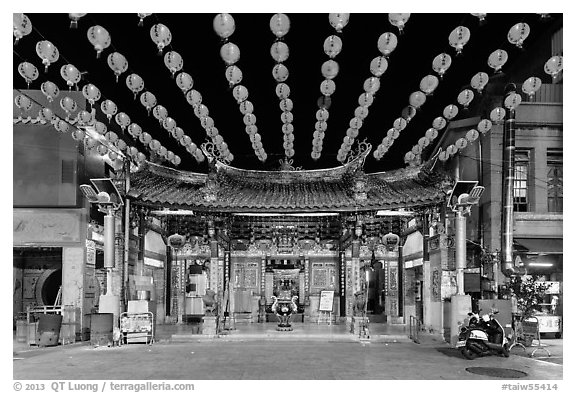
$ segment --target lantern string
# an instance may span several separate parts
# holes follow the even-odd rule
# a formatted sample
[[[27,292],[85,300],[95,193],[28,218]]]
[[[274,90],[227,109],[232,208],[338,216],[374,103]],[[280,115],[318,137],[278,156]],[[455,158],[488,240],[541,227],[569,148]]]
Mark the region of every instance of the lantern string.
[[[136,73],[137,75],[137,70],[133,69],[130,65],[130,62],[128,62],[127,73],[132,74],[132,73]],[[110,46],[113,50],[114,51],[120,53],[116,46],[111,42]],[[91,18],[92,22],[96,25],[101,25],[95,18]],[[195,158],[197,157],[192,153],[186,149],[187,152]],[[185,136],[189,136],[190,137],[185,131],[184,134],[180,140]],[[170,134],[174,137],[172,138],[176,139],[174,135],[171,132]],[[156,106],[160,105],[159,101],[158,103],[157,101]],[[158,19],[156,15],[154,14],[156,19]],[[150,90],[144,90],[146,91],[144,92],[148,91]],[[150,91],[150,93],[152,93],[153,94],[154,93]]]
[[[506,39],[502,41],[501,45],[496,46],[499,48],[503,47],[506,43],[510,44],[507,39]],[[418,155],[414,155],[416,156],[414,159],[416,162],[421,160],[421,156],[422,152]],[[486,133],[490,131],[489,129],[488,131],[484,132],[478,132],[480,133],[480,137],[484,136]],[[473,143],[474,141],[467,140],[467,146]],[[462,154],[461,153],[465,147],[461,149],[458,149],[458,154]],[[526,18],[522,18],[522,23],[526,22]],[[405,154],[407,154],[413,150],[411,149]],[[436,138],[431,138],[431,142],[432,141]],[[413,147],[417,146],[419,144],[415,144]],[[478,124],[483,120],[485,119],[481,119]],[[426,146],[421,150],[423,150],[428,146]],[[508,32],[509,31],[506,31],[506,36]],[[488,85],[489,81],[487,84]],[[480,138],[475,138],[478,139]]]

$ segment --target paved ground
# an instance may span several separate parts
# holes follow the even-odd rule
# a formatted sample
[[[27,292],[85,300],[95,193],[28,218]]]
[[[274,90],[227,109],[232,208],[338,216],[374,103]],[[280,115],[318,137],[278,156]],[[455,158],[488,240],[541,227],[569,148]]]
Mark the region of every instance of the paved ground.
[[[204,380],[340,380],[493,380],[502,381],[511,379],[490,375],[474,374],[465,369],[472,367],[485,367],[497,373],[509,370],[525,373],[522,377],[512,381],[531,380],[561,380],[563,367],[552,362],[531,358],[520,348],[514,348],[511,358],[489,357],[468,361],[458,352],[442,342],[424,338],[421,344],[406,342],[389,343],[378,341],[367,344],[351,341],[330,341],[298,340],[286,341],[227,339],[216,339],[174,343],[161,341],[150,346],[143,344],[133,344],[111,348],[104,347],[94,348],[85,343],[48,348],[15,348],[13,364],[13,378],[17,380],[43,379],[48,380]],[[562,340],[543,340],[555,357],[562,356]],[[546,355],[544,351],[538,350],[537,356]]]

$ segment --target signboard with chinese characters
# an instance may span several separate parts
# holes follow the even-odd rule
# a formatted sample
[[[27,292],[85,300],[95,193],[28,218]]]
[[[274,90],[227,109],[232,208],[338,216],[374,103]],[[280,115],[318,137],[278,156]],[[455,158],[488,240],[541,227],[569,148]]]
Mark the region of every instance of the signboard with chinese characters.
[[[333,308],[334,291],[321,291],[320,295],[319,310],[320,311],[325,311],[332,312]]]

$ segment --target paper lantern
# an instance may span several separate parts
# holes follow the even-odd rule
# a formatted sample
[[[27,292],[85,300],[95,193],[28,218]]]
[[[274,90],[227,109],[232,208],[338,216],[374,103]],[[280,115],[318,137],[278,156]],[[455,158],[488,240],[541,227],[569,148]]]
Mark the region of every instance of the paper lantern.
[[[225,71],[225,76],[229,83],[230,88],[231,87],[241,82],[243,77],[242,71],[237,66],[233,65],[232,66],[228,66]]]
[[[488,82],[489,80],[489,75],[484,72],[477,72],[471,79],[471,87],[476,90],[480,95]]]
[[[483,134],[487,133],[492,127],[492,123],[491,121],[487,119],[484,119],[480,121],[477,126],[477,129]]]
[[[126,130],[124,129],[131,123],[130,118],[126,113],[122,112],[116,114],[115,119],[116,123],[120,126],[122,130]]]
[[[252,113],[254,109],[254,106],[251,101],[247,100],[245,100],[239,104],[239,111],[244,115],[248,113]],[[289,109],[281,109],[284,110],[291,110]],[[282,102],[284,101],[286,100],[282,100]]]
[[[46,40],[41,40],[36,45],[36,52],[42,61],[45,66],[45,72],[47,72],[49,65],[56,62],[59,58],[59,52],[57,48],[51,42]]]
[[[213,21],[213,28],[217,35],[221,38],[225,40],[233,34],[235,30],[235,22],[231,14],[225,13],[221,13],[216,15]]]
[[[275,42],[271,45],[270,53],[272,57],[277,63],[281,63],[287,60],[289,56],[289,48],[284,42],[279,41]]]
[[[508,55],[506,51],[501,49],[498,49],[493,52],[490,55],[488,59],[488,65],[492,68],[493,68],[495,73],[501,72],[501,69],[508,59]]]
[[[438,130],[434,128],[430,128],[426,131],[425,136],[425,137],[431,141],[435,139],[438,135]]]
[[[426,96],[423,92],[419,91],[414,91],[416,92],[411,93],[409,97],[409,104],[412,106],[417,109],[421,107],[426,101]]]
[[[232,43],[228,42],[221,47],[220,52],[221,57],[227,65],[233,65],[239,60],[240,56],[240,50],[238,46]]]
[[[99,100],[101,97],[101,93],[99,89],[94,85],[89,83],[89,84],[84,85],[82,89],[82,93],[83,95],[90,104],[91,106],[95,104],[95,102]]]
[[[276,81],[276,82],[280,83],[285,81],[288,79],[289,73],[288,69],[285,65],[281,64],[277,64],[273,67],[272,74],[273,76]]]
[[[522,89],[523,92],[528,95],[530,100],[533,100],[535,94],[540,88],[542,84],[541,79],[537,77],[529,77],[523,82]]]
[[[402,109],[402,118],[404,118],[408,124],[416,115],[417,113],[417,109],[414,107],[410,105],[409,105]]]
[[[185,95],[193,86],[193,79],[190,74],[189,74],[185,72],[180,72],[176,77],[176,84]]]
[[[172,118],[170,117],[166,117],[163,121],[162,126],[168,131],[170,131],[174,129],[177,125],[176,121]]]
[[[172,37],[170,30],[164,24],[159,23],[151,27],[150,34],[152,40],[157,46],[158,50],[158,54],[161,55],[163,51],[163,49],[171,43]]]
[[[444,128],[447,124],[447,122],[445,118],[441,116],[439,116],[434,119],[432,123],[432,127],[437,130],[440,130]]]
[[[393,124],[393,128],[399,131],[400,131],[404,130],[407,125],[407,123],[405,119],[401,117],[395,120]]]
[[[432,66],[433,70],[439,74],[440,78],[442,78],[446,71],[450,68],[451,64],[451,56],[445,53],[442,53],[438,55],[433,59]]]
[[[168,112],[166,108],[161,105],[156,105],[152,110],[153,116],[162,124],[163,120],[167,118],[168,114]]]
[[[200,104],[195,107],[194,108],[194,112],[196,116],[200,119],[209,115],[209,111],[207,107],[203,104]]]
[[[176,72],[180,71],[183,67],[183,59],[181,55],[177,52],[175,51],[168,51],[164,56],[164,61],[165,65],[169,70],[171,72],[173,79],[174,77]]]
[[[552,56],[545,64],[544,69],[546,73],[547,74],[552,76],[554,84],[557,80],[559,75],[562,72],[563,68],[563,56]]]
[[[443,112],[443,116],[448,120],[450,120],[456,117],[458,113],[458,108],[457,106],[453,104],[450,104],[446,106]]]
[[[325,80],[321,83],[320,87],[320,91],[324,96],[328,97],[334,93],[336,88],[336,83],[332,80]]]
[[[519,94],[515,93],[511,93],[505,98],[504,103],[505,107],[511,110],[515,110],[520,104],[522,100],[521,96]]]
[[[24,78],[27,84],[27,88],[31,87],[30,86],[30,83],[37,79],[39,75],[38,69],[31,63],[27,62],[21,62],[18,67],[18,71],[22,78]]]
[[[323,76],[327,79],[331,79],[335,78],[338,74],[339,70],[339,65],[336,61],[332,60],[328,60],[322,64],[321,71]]]
[[[136,123],[131,123],[127,128],[128,133],[133,137],[135,138],[139,137],[142,133],[143,131],[141,127]]]
[[[342,48],[342,41],[339,37],[335,35],[331,35],[325,39],[323,49],[324,47],[324,52],[331,58],[335,57],[341,52]]]
[[[107,127],[104,123],[97,121],[96,121],[94,125],[94,129],[97,133],[101,135],[105,135],[107,131]]]
[[[71,22],[70,23],[70,28],[72,29],[76,29],[78,25],[78,21],[87,14],[85,13],[69,13],[68,15]]]
[[[269,24],[272,32],[277,38],[281,38],[285,36],[288,32],[290,28],[290,21],[287,15],[281,13],[277,13],[271,17]]]
[[[25,14],[21,13],[13,13],[13,34],[15,38],[14,45],[17,45],[20,39],[25,36],[31,33],[32,29],[32,24],[29,18]]]
[[[526,23],[518,23],[513,26],[510,29],[507,36],[509,42],[515,45],[519,48],[522,48],[523,43],[530,33],[530,26]]]
[[[395,34],[390,32],[386,32],[381,35],[378,40],[377,46],[382,55],[387,58],[395,49],[397,46],[398,42],[397,38]]]
[[[41,84],[41,91],[50,103],[51,102],[59,95],[59,90],[57,86],[57,85],[50,81],[46,81]]]
[[[384,74],[388,67],[388,62],[384,56],[380,56],[373,59],[370,64],[370,70],[373,75],[377,77],[381,77]]]
[[[74,65],[70,64],[66,64],[66,65],[61,66],[60,73],[62,77],[66,82],[69,87],[70,90],[72,88],[71,87],[79,82],[81,78],[81,75],[79,71]]]
[[[96,57],[100,59],[101,52],[105,49],[109,47],[111,43],[111,38],[109,32],[101,26],[97,25],[89,28],[87,32],[87,36],[89,41],[94,47],[96,51]]]
[[[242,85],[238,85],[233,88],[232,94],[235,99],[236,99],[237,103],[240,103],[247,99],[249,94],[248,89],[244,86]]]
[[[144,88],[144,82],[142,78],[137,74],[133,73],[133,74],[128,75],[126,79],[126,84],[129,89],[133,92],[134,98],[135,100],[136,98],[138,93],[142,91]]]
[[[186,99],[189,104],[194,107],[195,106],[200,105],[202,102],[202,97],[201,93],[196,90],[192,89],[186,93]]]
[[[421,81],[419,86],[421,91],[425,94],[427,95],[431,95],[439,85],[439,81],[437,77],[433,75],[428,75],[424,77],[423,77]]]
[[[457,98],[458,103],[463,106],[464,109],[466,109],[474,98],[474,93],[469,89],[463,89],[459,94]]]
[[[410,13],[389,13],[389,22],[394,26],[398,28],[400,34],[402,34],[406,23],[409,19],[410,17]]]
[[[479,132],[475,129],[470,129],[466,134],[466,140],[470,143],[474,142],[479,136]]]
[[[341,33],[344,27],[348,24],[350,16],[350,14],[348,13],[330,13],[329,16],[329,22],[331,26],[335,29],[337,33]]]
[[[457,55],[461,53],[464,47],[470,38],[470,31],[467,27],[463,26],[459,26],[450,33],[449,38],[449,42],[450,46],[454,47],[456,51]]]
[[[505,118],[506,114],[505,108],[497,107],[492,110],[490,114],[490,118],[494,123],[498,124],[502,122]]]
[[[147,92],[142,93],[140,97],[140,102],[146,109],[149,116],[151,109],[155,107],[157,103],[157,100],[154,94],[150,92],[146,91]]]
[[[116,77],[116,82],[118,82],[118,77],[128,69],[128,62],[125,57],[121,54],[117,52],[114,52],[108,55],[107,61],[108,65],[114,73]]]
[[[148,16],[153,15],[150,13],[137,13],[137,15],[139,19],[138,26],[141,27],[142,27],[144,23],[144,19]]]

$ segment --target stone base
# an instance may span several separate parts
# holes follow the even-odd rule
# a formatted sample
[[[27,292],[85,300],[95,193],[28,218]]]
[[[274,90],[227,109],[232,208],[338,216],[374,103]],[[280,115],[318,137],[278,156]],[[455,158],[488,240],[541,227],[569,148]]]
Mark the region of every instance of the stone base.
[[[350,328],[350,332],[353,334],[360,334],[361,330],[361,325],[366,324],[368,324],[370,318],[366,317],[352,317],[351,320]]]
[[[205,316],[203,319],[202,330],[202,334],[207,335],[215,335],[216,333],[216,317],[214,316]]]

